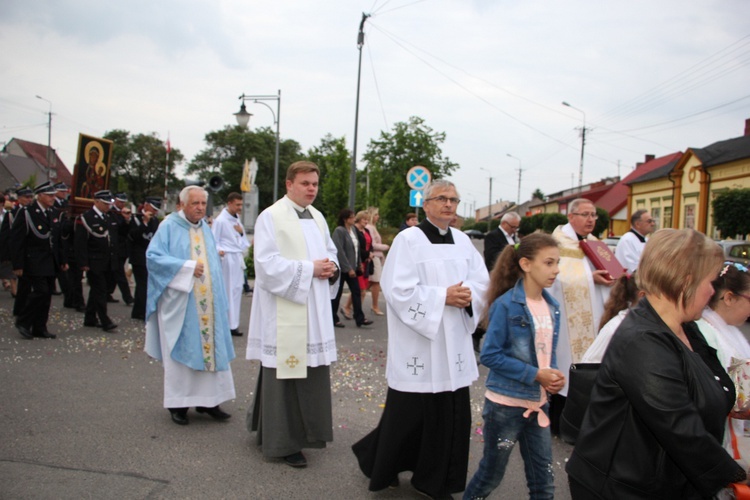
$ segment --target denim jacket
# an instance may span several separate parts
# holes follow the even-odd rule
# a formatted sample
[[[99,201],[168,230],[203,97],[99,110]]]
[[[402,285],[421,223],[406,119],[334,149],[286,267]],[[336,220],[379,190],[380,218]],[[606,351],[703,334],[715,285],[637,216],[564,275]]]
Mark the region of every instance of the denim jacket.
[[[534,401],[539,400],[541,396],[541,386],[535,379],[539,368],[536,353],[535,333],[533,319],[526,302],[523,279],[519,279],[514,287],[495,300],[491,306],[489,314],[489,322],[480,358],[482,364],[490,368],[486,383],[487,388],[496,393],[515,398]],[[553,349],[551,359],[551,368],[557,368],[556,352],[560,322],[559,303],[544,289],[541,296],[548,303],[553,325]]]

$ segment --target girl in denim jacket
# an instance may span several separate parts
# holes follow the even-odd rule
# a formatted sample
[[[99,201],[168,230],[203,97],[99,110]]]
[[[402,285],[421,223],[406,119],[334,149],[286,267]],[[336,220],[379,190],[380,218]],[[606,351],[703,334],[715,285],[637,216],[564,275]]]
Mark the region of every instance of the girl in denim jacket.
[[[486,337],[481,352],[481,363],[490,369],[486,383],[485,404],[483,412],[485,441],[483,457],[464,494],[464,499],[484,499],[501,483],[509,457],[517,441],[520,443],[530,499],[553,499],[554,485],[547,393],[555,394],[564,386],[565,376],[556,366],[556,349],[559,326],[559,305],[544,289],[552,285],[559,271],[558,265],[560,255],[556,240],[547,234],[535,233],[522,239],[518,245],[505,247],[492,270],[487,302],[490,306]]]

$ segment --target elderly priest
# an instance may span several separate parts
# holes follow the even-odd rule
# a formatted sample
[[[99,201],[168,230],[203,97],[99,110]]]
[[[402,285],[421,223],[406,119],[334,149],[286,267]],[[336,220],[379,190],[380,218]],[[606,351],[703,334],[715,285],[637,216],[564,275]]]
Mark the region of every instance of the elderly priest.
[[[235,355],[230,333],[227,312],[228,308],[220,263],[211,231],[203,219],[206,210],[207,194],[203,188],[189,185],[180,192],[182,210],[167,217],[160,225],[147,250],[148,284],[146,315],[146,353],[164,363],[164,406],[170,411],[173,422],[180,425],[188,425],[187,410],[194,405],[199,413],[205,413],[217,420],[225,420],[231,416],[220,409],[219,404],[236,397],[230,363]]]

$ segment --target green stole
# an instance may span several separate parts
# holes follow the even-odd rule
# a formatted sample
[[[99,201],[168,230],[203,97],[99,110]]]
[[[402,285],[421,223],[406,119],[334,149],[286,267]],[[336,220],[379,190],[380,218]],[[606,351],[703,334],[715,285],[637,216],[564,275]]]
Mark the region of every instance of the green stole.
[[[295,303],[280,296],[276,296],[277,348],[277,379],[301,379],[307,377],[307,354],[308,326],[307,322],[308,310],[308,305]],[[276,243],[282,257],[289,260],[302,261],[308,260],[307,247],[304,235],[298,214],[288,198],[284,197],[268,208],[273,219]],[[324,218],[320,212],[310,205],[306,207],[313,216],[325,241],[327,234],[327,226]]]

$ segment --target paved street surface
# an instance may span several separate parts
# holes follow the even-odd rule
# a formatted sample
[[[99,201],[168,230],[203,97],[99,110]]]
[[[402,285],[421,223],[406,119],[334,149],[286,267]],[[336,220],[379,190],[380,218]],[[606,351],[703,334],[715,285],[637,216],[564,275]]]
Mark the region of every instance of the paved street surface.
[[[119,326],[112,334],[82,326],[83,314],[62,308],[62,297],[54,296],[49,329],[58,335],[58,340],[23,339],[13,326],[12,301],[9,292],[0,291],[0,499],[86,499],[204,498],[373,499],[421,498],[409,483],[410,473],[401,473],[401,487],[375,493],[367,491],[367,480],[360,472],[349,447],[378,424],[387,390],[384,378],[387,344],[386,319],[371,314],[369,295],[365,303],[367,315],[376,322],[370,327],[357,328],[351,320],[344,329],[336,329],[340,359],[332,368],[334,442],[326,449],[305,451],[309,464],[306,469],[293,469],[279,462],[264,459],[245,428],[245,416],[255,389],[258,363],[244,360],[246,337],[234,338],[237,357],[232,364],[237,398],[221,406],[234,416],[225,424],[190,410],[190,426],[175,425],[162,405],[163,368],[143,352],[144,326],[129,319],[130,309],[122,304],[110,304],[110,315]],[[485,368],[472,389],[473,428],[471,434],[470,476],[475,471],[482,452],[481,413]],[[521,456],[516,450],[502,486],[492,498],[527,498]],[[556,439],[553,448],[558,499],[569,499],[563,467],[572,448]],[[242,332],[247,330],[251,297],[243,297]]]

